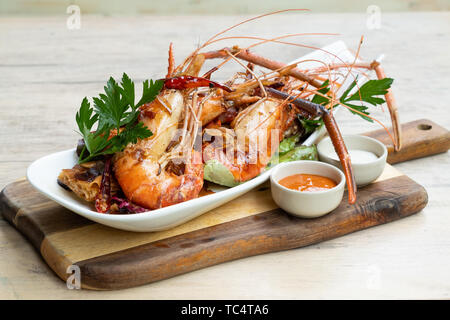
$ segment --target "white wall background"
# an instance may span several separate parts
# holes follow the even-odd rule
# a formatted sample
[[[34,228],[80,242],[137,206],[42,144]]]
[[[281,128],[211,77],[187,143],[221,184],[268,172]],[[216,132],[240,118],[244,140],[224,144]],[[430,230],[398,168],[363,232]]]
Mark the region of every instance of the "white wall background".
[[[81,7],[82,13],[111,15],[122,14],[130,15],[135,14],[159,14],[163,15],[188,14],[252,14],[290,8],[307,8],[315,12],[364,12],[369,5],[378,5],[384,12],[389,11],[433,11],[450,10],[450,0],[0,0],[0,14],[29,15],[47,15],[64,14],[68,5],[75,4]]]

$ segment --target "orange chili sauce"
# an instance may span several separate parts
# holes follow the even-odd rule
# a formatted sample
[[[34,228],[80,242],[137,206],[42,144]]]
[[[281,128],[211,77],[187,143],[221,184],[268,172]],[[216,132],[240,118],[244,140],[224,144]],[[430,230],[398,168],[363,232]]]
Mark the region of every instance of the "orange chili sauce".
[[[329,178],[317,175],[307,174],[295,174],[286,177],[278,181],[279,184],[287,188],[298,191],[311,192],[328,190],[336,186],[336,182]]]

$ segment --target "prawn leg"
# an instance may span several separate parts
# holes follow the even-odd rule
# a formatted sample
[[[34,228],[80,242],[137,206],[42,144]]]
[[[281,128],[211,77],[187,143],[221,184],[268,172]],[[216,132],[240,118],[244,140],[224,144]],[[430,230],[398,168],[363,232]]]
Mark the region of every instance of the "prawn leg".
[[[402,141],[402,137],[397,105],[391,88],[390,87],[385,95],[385,100],[390,114],[394,136],[393,144],[395,152],[401,150]],[[379,80],[386,78],[385,72],[381,65],[379,61],[375,60],[370,63],[365,62],[352,64],[352,68],[359,68],[363,69],[374,70]],[[314,70],[318,72],[322,72],[328,70],[332,70],[349,67],[344,64],[331,64]]]
[[[261,66],[271,70],[276,70],[283,69],[289,65],[283,63],[266,58],[251,52],[248,50],[241,49],[237,47],[231,48],[224,48],[220,50],[202,53],[205,57],[205,59],[224,58],[228,58],[230,53],[240,59],[244,60],[253,64]],[[313,86],[317,88],[321,88],[321,83],[313,78],[307,75],[302,72],[297,68],[293,68],[286,71],[286,74],[303,81],[307,82]]]
[[[272,88],[267,88],[267,91],[276,97],[283,99],[287,99],[296,106],[306,111],[314,117],[321,116],[323,120],[328,133],[333,144],[335,150],[340,160],[347,181],[348,195],[348,200],[350,204],[354,204],[356,201],[356,192],[357,188],[352,167],[350,156],[336,122],[332,114],[324,106],[305,100],[297,98],[291,98],[289,94],[277,90]]]
[[[394,146],[395,151],[399,151],[401,149],[402,139],[400,123],[399,119],[398,110],[394,96],[391,88],[390,87],[385,95],[386,104],[387,104],[391,119],[395,141]],[[379,62],[376,61],[372,64],[379,80],[386,78],[384,70],[381,66]]]

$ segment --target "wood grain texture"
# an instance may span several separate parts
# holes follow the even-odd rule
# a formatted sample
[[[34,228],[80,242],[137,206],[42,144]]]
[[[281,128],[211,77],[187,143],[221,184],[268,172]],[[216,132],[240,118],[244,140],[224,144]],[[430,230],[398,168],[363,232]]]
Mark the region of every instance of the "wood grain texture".
[[[386,145],[388,149],[388,155],[387,162],[393,164],[446,152],[447,152],[450,147],[450,131],[430,120],[426,119],[418,120],[402,124],[401,128],[403,136],[403,148],[395,153],[392,142],[386,131],[381,129],[364,134],[380,141]]]
[[[277,208],[270,195],[270,188],[262,186],[261,187],[202,215],[178,226],[165,231],[146,233],[139,233],[120,230],[95,223],[78,228],[70,228],[62,232],[50,233],[47,238],[54,247],[72,261],[79,261],[125,249],[191,232],[219,224],[235,220]]]
[[[373,184],[359,192],[359,199],[356,206],[348,205],[345,201],[332,213],[317,219],[300,219],[287,214],[282,209],[277,209],[252,216],[144,245],[76,263],[80,266],[84,287],[94,289],[119,289],[156,281],[223,262],[265,253],[301,247],[331,239],[353,232],[406,217],[423,209],[427,202],[427,195],[424,189],[406,176],[402,176]]]
[[[8,185],[1,194],[0,201],[4,217],[28,238],[54,272],[64,280],[68,277],[66,270],[70,265],[77,264],[81,270],[83,288],[100,290],[127,288],[168,278],[191,271],[228,261],[255,255],[310,245],[356,231],[402,218],[419,211],[427,204],[427,194],[424,188],[388,165],[383,175],[374,183],[358,191],[358,203],[354,206],[347,204],[345,196],[340,206],[330,214],[317,219],[301,219],[292,217],[276,207],[270,195],[270,189],[264,185],[231,202],[171,230],[151,233],[135,233],[118,230],[93,223],[44,198],[24,180]]]
[[[82,219],[76,214],[60,206],[55,205],[55,202],[49,199],[38,192],[30,185],[26,179],[22,179],[9,185],[0,194],[0,208],[4,218],[12,224],[29,239],[33,246],[39,250],[42,242],[45,236],[54,233],[93,224],[91,220]],[[21,193],[16,191],[21,189]]]

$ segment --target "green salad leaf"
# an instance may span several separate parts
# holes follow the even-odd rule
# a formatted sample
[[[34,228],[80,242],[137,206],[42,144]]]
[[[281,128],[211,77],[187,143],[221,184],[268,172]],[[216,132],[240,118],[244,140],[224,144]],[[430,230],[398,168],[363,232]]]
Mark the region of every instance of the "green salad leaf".
[[[279,156],[279,163],[294,161],[301,160],[318,160],[318,156],[317,149],[315,145],[307,146],[302,145],[295,147],[291,150]]]
[[[290,151],[294,148],[296,144],[299,140],[300,138],[300,134],[297,134],[290,137],[286,138],[281,141],[279,145],[278,152],[279,154],[283,154]]]
[[[270,162],[266,168],[270,168],[279,163],[292,161],[303,160],[318,160],[318,155],[317,150],[315,145],[310,146],[298,145],[297,144],[300,138],[300,133],[287,138],[283,139],[280,143],[278,151],[272,157]]]

